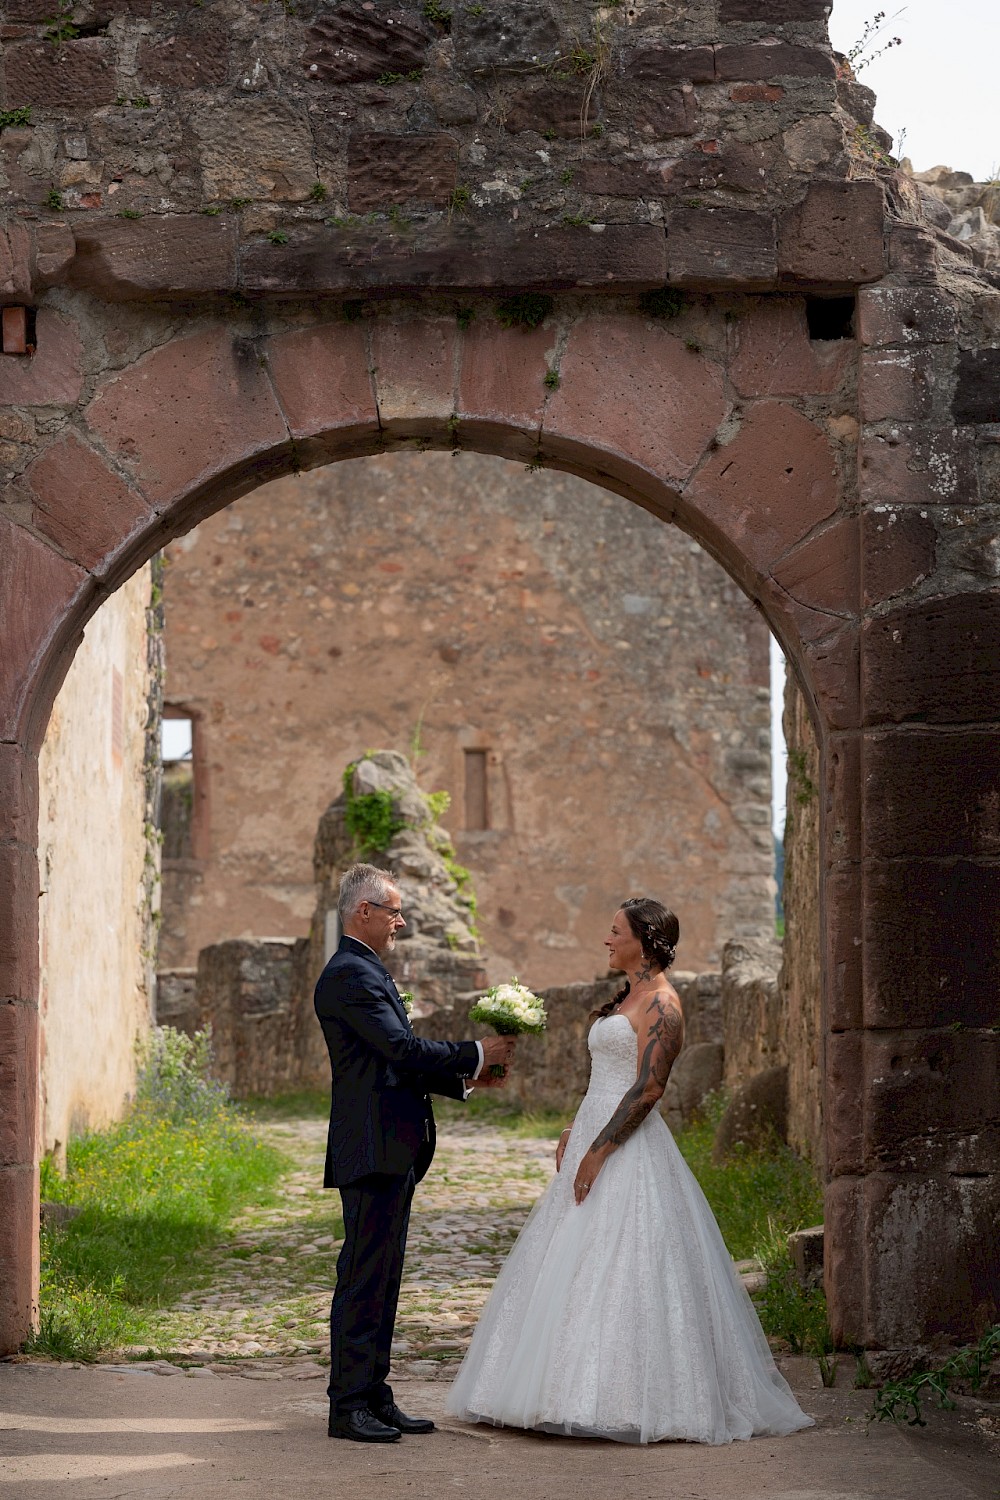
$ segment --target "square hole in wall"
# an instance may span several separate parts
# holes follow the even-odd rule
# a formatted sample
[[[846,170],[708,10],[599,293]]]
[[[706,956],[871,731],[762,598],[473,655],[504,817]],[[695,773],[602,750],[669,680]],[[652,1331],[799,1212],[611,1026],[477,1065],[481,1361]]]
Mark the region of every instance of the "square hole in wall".
[[[855,335],[855,316],[856,306],[855,297],[806,297],[806,313],[809,336],[812,341],[832,341],[853,339]]]

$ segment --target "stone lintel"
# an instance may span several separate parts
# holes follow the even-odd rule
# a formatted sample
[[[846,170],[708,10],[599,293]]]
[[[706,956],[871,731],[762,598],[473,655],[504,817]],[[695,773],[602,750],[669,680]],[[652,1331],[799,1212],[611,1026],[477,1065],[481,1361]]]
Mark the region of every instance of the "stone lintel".
[[[451,223],[422,233],[390,235],[368,227],[341,229],[310,227],[289,232],[288,244],[277,246],[265,239],[248,244],[241,252],[240,289],[246,293],[278,296],[324,293],[341,295],[370,290],[571,290],[637,292],[663,285],[666,279],[666,245],[662,228],[651,225],[568,226],[518,232],[491,226],[485,231]]]

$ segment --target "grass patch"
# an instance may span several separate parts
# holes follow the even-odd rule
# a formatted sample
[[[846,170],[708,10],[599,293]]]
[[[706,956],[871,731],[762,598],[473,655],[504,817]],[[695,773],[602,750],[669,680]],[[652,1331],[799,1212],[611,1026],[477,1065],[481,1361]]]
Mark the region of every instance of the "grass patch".
[[[220,1085],[207,1080],[208,1038],[191,1039],[166,1027],[156,1030],[142,1058],[136,1096],[124,1121],[107,1130],[89,1134],[70,1142],[64,1177],[47,1160],[42,1167],[42,1200],[64,1202],[80,1211],[69,1223],[43,1233],[40,1329],[26,1345],[26,1351],[91,1361],[107,1350],[144,1339],[150,1313],[204,1279],[208,1258],[237,1212],[250,1203],[267,1201],[287,1164],[280,1154],[262,1144]]]
[[[264,1123],[303,1119],[327,1119],[330,1112],[330,1089],[303,1089],[269,1097],[253,1097],[242,1101],[241,1107],[250,1119]]]
[[[703,1118],[676,1136],[678,1146],[706,1195],[731,1254],[736,1260],[757,1256],[796,1229],[823,1222],[823,1195],[821,1185],[813,1167],[777,1141],[770,1150],[735,1149],[724,1163],[716,1165],[711,1160],[713,1138],[727,1101],[720,1092],[708,1100]]]
[[[572,1121],[575,1111],[526,1110],[515,1101],[500,1097],[489,1090],[475,1091],[464,1104],[458,1101],[435,1097],[433,1102],[436,1119],[440,1125],[467,1123],[473,1121],[501,1130],[515,1138],[557,1139],[563,1128]]]

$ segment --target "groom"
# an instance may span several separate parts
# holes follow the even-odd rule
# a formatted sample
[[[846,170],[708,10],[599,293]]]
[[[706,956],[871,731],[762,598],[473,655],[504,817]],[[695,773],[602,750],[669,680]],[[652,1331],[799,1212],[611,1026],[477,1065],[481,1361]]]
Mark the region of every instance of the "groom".
[[[331,1358],[329,1435],[364,1442],[394,1442],[404,1435],[431,1432],[433,1421],[407,1416],[395,1403],[387,1378],[412,1194],[432,1160],[435,1138],[429,1092],[464,1100],[485,1066],[480,1087],[494,1082],[487,1068],[509,1063],[514,1040],[502,1038],[457,1043],[423,1040],[414,1035],[395,985],[383,962],[404,924],[400,893],[390,873],[368,864],[354,864],[341,879],[338,907],[343,937],[316,984],[315,1006],[331,1058],[332,1092],[324,1186],[340,1188],[345,1228],[331,1310]]]

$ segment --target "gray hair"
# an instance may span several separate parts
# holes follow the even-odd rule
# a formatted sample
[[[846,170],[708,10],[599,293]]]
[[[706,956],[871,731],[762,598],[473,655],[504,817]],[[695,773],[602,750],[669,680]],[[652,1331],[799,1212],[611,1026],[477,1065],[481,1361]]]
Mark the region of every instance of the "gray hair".
[[[358,862],[349,867],[342,876],[339,889],[338,912],[342,923],[352,917],[363,902],[384,903],[390,889],[395,887],[395,878],[391,872],[370,864]]]

